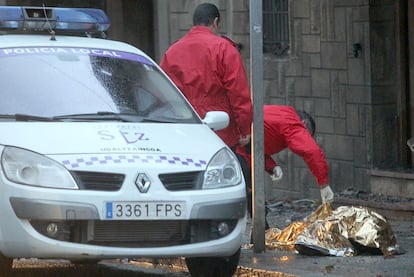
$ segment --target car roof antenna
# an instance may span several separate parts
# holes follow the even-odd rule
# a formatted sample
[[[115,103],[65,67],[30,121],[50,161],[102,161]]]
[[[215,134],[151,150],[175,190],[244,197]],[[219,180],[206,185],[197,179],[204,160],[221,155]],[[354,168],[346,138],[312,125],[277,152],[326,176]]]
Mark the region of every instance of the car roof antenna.
[[[55,32],[52,28],[48,18],[44,2],[43,5],[43,10],[46,21],[48,26],[48,30],[51,36],[50,40],[54,41],[56,40],[55,33]]]

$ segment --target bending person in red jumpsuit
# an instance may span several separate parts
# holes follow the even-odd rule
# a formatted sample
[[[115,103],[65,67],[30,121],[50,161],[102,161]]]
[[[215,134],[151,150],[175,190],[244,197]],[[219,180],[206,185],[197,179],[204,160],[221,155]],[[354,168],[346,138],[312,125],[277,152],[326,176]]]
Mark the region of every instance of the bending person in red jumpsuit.
[[[221,139],[234,151],[238,145],[246,145],[250,140],[251,127],[253,115],[252,105],[247,78],[241,56],[235,43],[218,35],[220,20],[220,14],[218,9],[214,4],[204,3],[197,6],[193,16],[193,26],[185,36],[168,48],[161,61],[160,66],[180,89],[202,119],[208,111],[217,110],[227,112],[230,118],[229,127],[216,132]],[[238,157],[242,163],[243,158]]]
[[[313,138],[315,130],[315,124],[311,116],[305,112],[297,111],[292,106],[274,105],[264,105],[263,111],[264,121],[264,138],[265,170],[270,174],[272,181],[280,181],[284,173],[281,168],[271,156],[287,148],[297,155],[301,156],[314,176],[320,189],[321,197],[323,203],[333,201],[334,195],[329,185],[328,176],[328,165],[323,152]],[[238,147],[237,152],[245,157],[250,165],[251,160],[250,151],[250,143],[244,147]],[[251,196],[249,196],[250,203],[248,208],[251,216]],[[246,183],[252,185],[249,179]]]

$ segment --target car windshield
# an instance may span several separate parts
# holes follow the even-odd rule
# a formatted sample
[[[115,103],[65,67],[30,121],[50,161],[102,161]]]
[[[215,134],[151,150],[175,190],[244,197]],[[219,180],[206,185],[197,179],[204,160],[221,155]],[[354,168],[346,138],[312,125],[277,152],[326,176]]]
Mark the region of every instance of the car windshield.
[[[192,123],[200,121],[185,99],[152,62],[145,57],[125,52],[99,49],[77,48],[62,48],[38,47],[36,48],[15,48],[1,49],[0,54],[0,88],[2,99],[0,103],[0,115],[4,118],[18,114],[28,116],[23,118],[57,118],[68,120],[114,120],[131,121]]]

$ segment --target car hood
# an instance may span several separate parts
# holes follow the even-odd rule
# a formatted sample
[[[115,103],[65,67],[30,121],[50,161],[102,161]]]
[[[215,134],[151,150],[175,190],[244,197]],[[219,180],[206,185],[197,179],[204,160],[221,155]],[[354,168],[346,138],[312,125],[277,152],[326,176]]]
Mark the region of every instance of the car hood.
[[[177,124],[171,123],[167,124],[153,123],[124,123],[112,122],[108,123],[90,122],[77,123],[67,122],[46,123],[40,122],[2,122],[0,126],[0,144],[23,148],[46,155],[94,154],[117,153],[131,154],[138,153],[178,154],[192,154],[210,157],[226,145],[206,125],[198,124]]]

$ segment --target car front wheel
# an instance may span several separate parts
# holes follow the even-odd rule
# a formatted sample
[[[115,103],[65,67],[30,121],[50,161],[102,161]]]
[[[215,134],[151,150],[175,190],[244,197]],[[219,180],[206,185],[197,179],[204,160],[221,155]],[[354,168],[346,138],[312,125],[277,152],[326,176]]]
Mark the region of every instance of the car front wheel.
[[[185,259],[188,270],[192,277],[229,277],[233,276],[237,268],[239,262],[240,254],[241,250],[239,249],[236,253],[231,256],[227,257],[203,257],[187,258]]]

